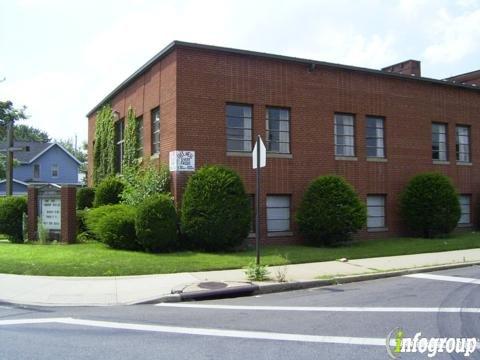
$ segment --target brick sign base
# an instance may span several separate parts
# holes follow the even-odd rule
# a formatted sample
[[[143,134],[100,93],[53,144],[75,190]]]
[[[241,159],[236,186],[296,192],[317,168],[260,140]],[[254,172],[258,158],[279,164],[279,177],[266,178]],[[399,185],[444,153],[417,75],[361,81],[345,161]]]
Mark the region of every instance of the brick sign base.
[[[62,186],[60,189],[61,211],[60,242],[70,244],[76,242],[77,223],[76,216],[76,187],[72,186]],[[37,224],[39,215],[39,208],[40,204],[39,199],[39,187],[29,186],[28,189],[28,236],[29,240],[38,240],[38,233]]]

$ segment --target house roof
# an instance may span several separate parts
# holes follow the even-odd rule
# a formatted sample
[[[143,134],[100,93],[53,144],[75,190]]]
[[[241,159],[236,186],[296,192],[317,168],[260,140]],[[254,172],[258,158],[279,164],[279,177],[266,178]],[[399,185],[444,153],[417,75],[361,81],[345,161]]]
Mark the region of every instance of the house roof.
[[[96,111],[104,104],[109,102],[123,89],[148,70],[156,63],[161,60],[178,47],[207,50],[247,56],[259,57],[304,64],[311,66],[321,66],[352,71],[368,73],[393,78],[407,79],[413,81],[425,82],[444,86],[448,86],[467,89],[476,91],[480,91],[480,88],[467,84],[455,83],[447,79],[440,80],[424,77],[419,77],[372,69],[308,59],[299,58],[253,51],[223,47],[192,43],[175,40],[168,45],[148,61],[141,67],[119,85],[103,99],[92,109],[88,112],[87,117],[91,115]]]
[[[14,147],[20,147],[29,149],[29,151],[20,151],[14,152],[14,158],[21,163],[25,164],[29,164],[38,159],[39,158],[53,147],[57,146],[76,162],[80,165],[81,163],[80,161],[61,145],[56,142],[52,143],[34,142],[20,141],[14,141]],[[0,150],[5,150],[7,147],[6,143],[0,143]]]
[[[29,184],[25,182],[15,179],[12,179],[13,182],[21,185],[28,186]],[[0,180],[0,184],[5,183],[6,181],[6,179],[2,179],[4,180]]]
[[[469,81],[472,79],[480,78],[480,70],[476,70],[474,71],[473,71],[457,75],[453,76],[447,78],[447,80],[452,81]]]

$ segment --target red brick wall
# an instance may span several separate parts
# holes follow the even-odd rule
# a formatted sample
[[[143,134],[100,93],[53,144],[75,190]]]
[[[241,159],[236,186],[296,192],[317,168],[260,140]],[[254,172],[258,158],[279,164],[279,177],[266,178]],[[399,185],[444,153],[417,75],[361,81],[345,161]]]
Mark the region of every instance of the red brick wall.
[[[219,163],[230,166],[239,172],[244,180],[248,193],[255,193],[255,179],[250,157],[227,156],[225,134],[225,102],[253,104],[253,137],[259,134],[265,139],[265,106],[289,107],[291,111],[291,159],[269,158],[263,172],[261,208],[262,238],[266,239],[265,202],[266,194],[292,194],[292,219],[304,191],[311,180],[320,175],[337,174],[345,176],[364,200],[367,194],[387,194],[387,220],[388,232],[361,234],[366,237],[384,236],[403,233],[397,206],[398,195],[410,177],[423,171],[439,171],[451,177],[461,193],[473,193],[473,205],[479,201],[480,173],[478,166],[458,166],[455,160],[455,124],[471,124],[472,156],[474,164],[480,160],[480,129],[479,125],[480,107],[480,93],[472,91],[404,79],[388,78],[383,76],[317,66],[316,70],[309,72],[306,65],[253,57],[178,47],[177,114],[178,150],[196,150],[196,165]],[[334,160],[334,112],[355,113],[356,149],[357,161]],[[387,163],[366,161],[365,140],[365,115],[385,116]],[[433,165],[431,155],[431,121],[448,123],[450,165]],[[291,238],[272,239],[272,241],[291,241]]]

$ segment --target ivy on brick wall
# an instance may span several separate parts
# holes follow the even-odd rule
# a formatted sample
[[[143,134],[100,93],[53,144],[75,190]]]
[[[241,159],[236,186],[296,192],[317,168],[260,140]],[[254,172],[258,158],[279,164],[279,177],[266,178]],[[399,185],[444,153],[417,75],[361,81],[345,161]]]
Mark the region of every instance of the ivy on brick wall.
[[[108,176],[115,174],[115,140],[114,115],[110,105],[105,105],[97,112],[96,119],[94,154],[94,166],[93,177],[95,185]]]
[[[138,166],[138,145],[139,141],[138,136],[138,132],[139,122],[136,117],[135,110],[130,106],[127,113],[127,119],[125,129],[124,148],[123,169],[132,168],[136,169]]]

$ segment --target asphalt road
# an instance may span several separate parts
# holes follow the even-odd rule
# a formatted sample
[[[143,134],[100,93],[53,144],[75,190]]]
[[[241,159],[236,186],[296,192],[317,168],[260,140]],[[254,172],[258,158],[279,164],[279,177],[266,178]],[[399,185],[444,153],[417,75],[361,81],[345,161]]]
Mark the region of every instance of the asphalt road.
[[[60,307],[54,308],[17,306],[9,304],[0,304],[0,360],[21,359],[136,359],[315,359],[388,359],[386,337],[394,329],[400,327],[407,337],[413,338],[416,333],[421,332],[421,337],[458,338],[480,338],[480,266],[418,275],[422,277],[400,277],[251,297],[198,302],[117,307]],[[459,354],[438,353],[434,359],[480,359],[480,345],[469,357]],[[400,359],[428,359],[427,352],[402,354]]]

